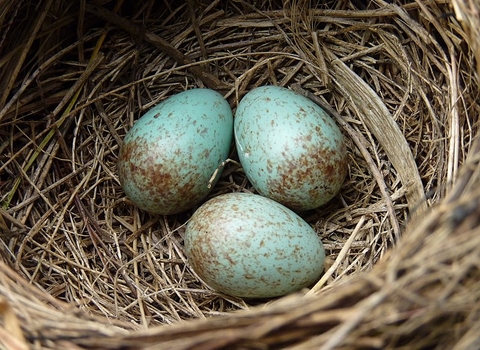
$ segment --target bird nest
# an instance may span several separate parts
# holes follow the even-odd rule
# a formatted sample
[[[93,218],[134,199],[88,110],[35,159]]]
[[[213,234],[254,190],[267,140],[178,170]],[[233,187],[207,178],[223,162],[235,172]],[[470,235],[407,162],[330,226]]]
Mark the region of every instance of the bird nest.
[[[6,0],[0,4],[0,200],[0,348],[13,349],[154,349],[358,349],[363,348],[434,349],[476,349],[480,347],[480,142],[476,139],[480,114],[477,64],[480,60],[479,3],[473,0],[389,1],[223,1],[86,1],[44,0],[39,2]],[[347,178],[338,196],[323,207],[300,214],[321,237],[327,252],[325,271],[317,283],[297,293],[272,300],[244,300],[220,294],[203,283],[188,264],[183,247],[184,226],[195,209],[176,215],[155,217],[135,208],[122,191],[115,167],[122,138],[142,114],[171,95],[190,88],[207,87],[223,93],[234,111],[240,99],[250,90],[261,85],[282,85],[306,96],[324,108],[336,120],[347,140],[349,165]],[[230,192],[254,192],[240,166],[230,162],[208,198]]]

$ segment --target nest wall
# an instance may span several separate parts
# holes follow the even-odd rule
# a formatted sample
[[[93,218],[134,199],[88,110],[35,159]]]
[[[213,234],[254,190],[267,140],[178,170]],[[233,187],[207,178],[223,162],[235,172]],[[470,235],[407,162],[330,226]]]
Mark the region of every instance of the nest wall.
[[[0,195],[0,345],[13,349],[95,348],[230,349],[329,349],[336,348],[475,349],[479,346],[480,312],[478,151],[478,75],[475,57],[478,53],[478,3],[466,1],[309,1],[116,1],[6,1],[0,4]],[[315,286],[277,300],[244,300],[216,293],[202,282],[188,264],[183,247],[184,226],[195,209],[176,215],[157,217],[138,210],[125,196],[118,181],[116,162],[122,139],[138,118],[156,104],[183,90],[204,86],[223,93],[233,110],[248,91],[263,84],[284,86],[301,93],[323,107],[338,123],[347,140],[349,163],[348,176],[338,196],[323,207],[300,214],[319,234],[328,253],[324,274]],[[230,162],[207,199],[227,192],[255,192],[239,165]],[[234,148],[229,157],[238,161]]]

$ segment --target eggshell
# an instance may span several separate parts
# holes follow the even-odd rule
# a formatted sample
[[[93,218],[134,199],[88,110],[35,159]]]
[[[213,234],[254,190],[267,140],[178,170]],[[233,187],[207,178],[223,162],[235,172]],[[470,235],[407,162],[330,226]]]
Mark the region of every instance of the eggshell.
[[[347,151],[343,136],[336,124],[322,109],[308,98],[286,88],[274,86],[264,86],[255,89],[246,94],[240,102],[237,109],[234,122],[234,134],[239,158],[247,177],[258,192],[295,210],[307,210],[319,207],[327,202],[337,194],[343,183],[347,172]]]
[[[228,157],[233,135],[233,116],[228,102],[218,93],[209,89],[193,89],[176,94],[151,109],[137,121],[125,137],[118,158],[118,171],[119,179],[126,194],[135,205],[144,210],[153,214],[167,215],[181,212],[191,208],[205,197],[209,191],[209,180],[221,163]],[[218,180],[218,175],[213,183]]]
[[[193,269],[205,283],[216,290],[229,295],[247,298],[266,298],[284,295],[308,286],[317,281],[323,270],[325,252],[322,243],[313,228],[294,212],[279,203],[259,195],[243,193],[228,193],[211,199],[196,210],[187,225],[184,239],[186,254]]]

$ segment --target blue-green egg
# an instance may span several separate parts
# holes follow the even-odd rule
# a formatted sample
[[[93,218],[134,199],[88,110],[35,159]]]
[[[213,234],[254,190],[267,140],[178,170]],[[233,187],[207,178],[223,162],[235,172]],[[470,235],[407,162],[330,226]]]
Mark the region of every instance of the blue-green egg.
[[[151,109],[139,119],[125,137],[120,150],[117,164],[119,179],[123,189],[130,200],[141,209],[154,214],[168,215],[181,212],[191,208],[205,198],[209,191],[209,180],[221,163],[227,159],[233,136],[233,118],[231,109],[227,101],[218,92],[208,89],[191,89],[172,96]],[[212,187],[218,179],[218,176],[211,182]]]
[[[281,296],[297,291],[316,282],[322,273],[325,256],[325,251],[321,241],[313,228],[293,211],[274,201],[260,195],[236,192],[220,195],[208,201],[197,209],[186,226],[184,241],[188,261],[200,278],[213,289],[228,295],[246,298],[265,298]]]
[[[307,210],[316,208],[326,203],[338,193],[345,179],[347,171],[347,150],[343,135],[333,120],[323,109],[307,98],[286,88],[275,86],[263,86],[252,90],[246,94],[240,102],[235,114],[234,131],[236,146],[240,161],[247,177],[254,187],[260,194],[273,199],[295,210]]]

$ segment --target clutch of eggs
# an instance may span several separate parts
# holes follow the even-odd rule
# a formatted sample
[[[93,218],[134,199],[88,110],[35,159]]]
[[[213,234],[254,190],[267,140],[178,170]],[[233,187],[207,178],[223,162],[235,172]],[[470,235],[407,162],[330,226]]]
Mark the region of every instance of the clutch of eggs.
[[[260,195],[241,193],[231,193],[218,196],[206,202],[197,209],[186,226],[185,237],[185,249],[189,262],[200,278],[213,288],[228,295],[249,298],[266,298],[284,295],[312,285],[322,273],[325,253],[322,243],[312,227],[291,210],[306,210],[319,207],[337,194],[345,178],[347,170],[347,154],[343,136],[333,120],[319,107],[307,98],[287,89],[274,86],[264,86],[250,91],[239,103],[234,121],[227,101],[217,92],[207,89],[193,89],[174,95],[150,110],[138,120],[127,134],[121,147],[117,166],[120,182],[126,194],[137,207],[153,214],[169,215],[190,209],[203,200],[217,180],[229,152],[233,133],[240,161],[247,177]],[[218,168],[217,178],[210,179]]]
[[[192,89],[174,95],[151,109],[139,119],[125,137],[119,153],[117,167],[120,182],[127,196],[137,207],[153,214],[167,215],[181,212],[191,208],[207,196],[209,190],[209,181],[217,168],[228,157],[233,135],[233,118],[231,109],[227,101],[219,93],[209,89]],[[218,179],[218,175],[210,184],[214,185]]]

